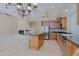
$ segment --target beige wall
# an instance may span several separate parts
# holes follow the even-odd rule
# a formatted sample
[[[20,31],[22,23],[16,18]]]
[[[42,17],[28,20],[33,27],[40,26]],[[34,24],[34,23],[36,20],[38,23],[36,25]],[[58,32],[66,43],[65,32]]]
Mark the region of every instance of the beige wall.
[[[16,18],[12,16],[9,16],[2,14],[0,16],[0,36],[11,35],[16,34]]]
[[[39,21],[29,21],[29,26],[32,28],[39,28],[41,26],[41,22]]]
[[[21,17],[17,18],[17,19],[16,23],[17,22],[16,26],[17,24],[17,30],[25,30],[29,29],[29,25],[28,22],[29,24],[27,17]]]

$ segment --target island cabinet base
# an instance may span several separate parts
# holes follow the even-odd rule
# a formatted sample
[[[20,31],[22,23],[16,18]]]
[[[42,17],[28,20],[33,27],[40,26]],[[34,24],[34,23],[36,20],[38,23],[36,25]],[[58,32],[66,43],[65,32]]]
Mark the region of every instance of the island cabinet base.
[[[38,35],[30,37],[29,43],[29,47],[30,49],[39,50],[42,45],[43,45],[44,41],[44,35],[42,34],[40,35]]]

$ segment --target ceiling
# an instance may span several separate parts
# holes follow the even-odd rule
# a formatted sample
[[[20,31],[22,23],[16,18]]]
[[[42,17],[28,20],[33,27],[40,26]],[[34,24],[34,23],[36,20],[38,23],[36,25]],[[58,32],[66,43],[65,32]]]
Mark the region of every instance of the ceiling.
[[[39,3],[37,9],[32,11],[30,15],[30,17],[34,18],[35,19],[43,19],[43,17],[47,12],[47,16],[45,16],[49,19],[54,20],[59,16],[64,16],[68,14],[71,10],[74,10],[71,8],[75,7],[75,4],[73,3]],[[0,3],[0,12],[3,12],[8,14],[11,15],[18,17],[22,17],[18,14],[18,12],[15,6],[8,6],[7,10],[5,7],[6,3]],[[67,12],[64,11],[67,10]],[[25,5],[24,7],[26,7]]]

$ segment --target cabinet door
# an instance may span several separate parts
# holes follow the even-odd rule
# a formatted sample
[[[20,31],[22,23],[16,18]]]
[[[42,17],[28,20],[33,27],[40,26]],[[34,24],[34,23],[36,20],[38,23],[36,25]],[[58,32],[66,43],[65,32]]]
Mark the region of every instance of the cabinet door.
[[[62,21],[61,19],[62,23],[62,28],[66,29],[67,21],[67,17],[62,17]]]
[[[39,42],[38,40],[39,44],[39,48],[44,42],[44,35],[39,35]]]
[[[63,42],[62,41],[64,40],[62,36],[59,34],[57,34],[57,41],[60,47],[61,48],[62,48],[62,44]]]
[[[72,46],[70,41],[66,40],[66,48],[65,55],[67,56],[71,56],[72,54]]]
[[[55,40],[56,38],[56,34],[54,33],[50,33],[50,38],[51,40]]]
[[[66,41],[66,48],[65,55],[70,56],[75,55],[75,53],[78,47],[74,44],[71,42],[67,40]]]
[[[38,49],[39,48],[38,45],[39,41],[38,43],[38,37],[37,36],[33,37],[30,36],[29,41],[29,48],[34,49]]]
[[[76,53],[77,47],[76,45],[72,44],[72,55],[74,55]]]

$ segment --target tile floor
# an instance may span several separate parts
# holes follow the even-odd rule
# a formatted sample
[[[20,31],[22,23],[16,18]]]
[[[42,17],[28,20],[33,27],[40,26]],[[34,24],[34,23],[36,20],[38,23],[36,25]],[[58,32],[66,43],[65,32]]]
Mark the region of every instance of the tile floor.
[[[46,40],[44,41],[44,45],[39,49],[41,50],[36,51],[38,50],[33,50],[28,48],[28,36],[18,35],[14,35],[12,36],[0,37],[0,56],[62,56],[62,53],[56,41],[55,40],[49,41],[51,40]]]

